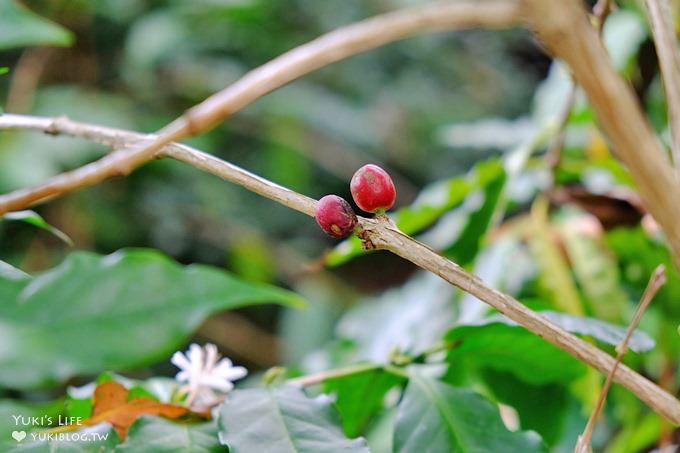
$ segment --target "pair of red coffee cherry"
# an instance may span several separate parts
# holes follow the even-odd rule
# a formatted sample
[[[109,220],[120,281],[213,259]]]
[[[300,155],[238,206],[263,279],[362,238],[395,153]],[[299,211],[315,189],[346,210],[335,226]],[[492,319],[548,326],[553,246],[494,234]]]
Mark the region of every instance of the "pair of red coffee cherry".
[[[358,207],[367,212],[382,214],[393,206],[396,198],[396,191],[391,178],[385,170],[375,164],[367,164],[356,171],[351,180],[350,189],[353,198]],[[338,195],[326,195],[318,201],[315,213],[315,218],[320,227],[329,235],[336,238],[344,238],[353,232],[357,224],[357,217],[349,203]]]

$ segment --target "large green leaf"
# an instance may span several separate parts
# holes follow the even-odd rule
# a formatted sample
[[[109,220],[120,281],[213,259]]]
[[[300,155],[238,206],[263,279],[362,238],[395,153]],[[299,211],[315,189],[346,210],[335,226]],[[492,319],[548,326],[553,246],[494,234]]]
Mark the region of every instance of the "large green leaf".
[[[245,453],[269,451],[279,453],[306,453],[369,452],[364,438],[348,439],[343,434],[330,400],[325,394],[311,399],[300,389],[288,386],[274,389],[251,389],[234,391],[220,409],[219,422],[219,439],[230,448],[231,453]]]
[[[26,8],[14,0],[2,0],[0,4],[0,50],[35,45],[46,45],[69,46],[73,41],[73,36],[71,32],[61,26],[39,16]]]
[[[450,364],[449,374],[457,373],[464,369],[490,368],[499,371],[510,372],[526,382],[536,385],[541,385],[553,382],[569,382],[581,376],[587,370],[584,365],[563,351],[521,327],[508,325],[500,322],[476,326],[459,326],[448,332],[446,339],[456,344],[448,354],[447,359]]]
[[[562,311],[578,315],[583,314],[583,309],[577,288],[573,279],[568,265],[558,245],[553,237],[549,215],[549,206],[546,198],[542,197],[536,199],[532,207],[530,236],[528,242],[532,253],[538,266],[539,288],[545,299],[551,302],[553,306]]]
[[[447,227],[448,233],[445,248],[450,247],[451,256],[460,256],[468,260],[474,257],[479,240],[486,227],[480,228],[480,224],[487,224],[491,216],[505,179],[505,172],[500,160],[493,159],[479,163],[466,175],[434,183],[423,189],[412,205],[397,210],[391,216],[400,230],[409,235],[418,233],[430,226],[450,211],[460,205],[459,211],[453,220],[459,227],[455,228]],[[326,256],[326,263],[331,266],[339,265],[363,253],[360,240],[354,236],[340,244]],[[474,194],[475,198],[466,206],[464,200]],[[458,241],[459,237],[465,241]]]
[[[452,328],[446,335],[446,339],[456,344],[448,353],[448,360],[451,366],[450,374],[456,374],[459,367],[485,368],[509,372],[528,383],[535,385],[543,385],[553,382],[561,382],[568,383],[583,374],[586,368],[583,364],[565,352],[525,329],[502,315],[494,315],[475,324],[461,325]],[[626,328],[592,318],[575,316],[562,313],[543,311],[542,315],[569,332],[589,336],[608,345],[617,345],[624,337]],[[633,333],[629,343],[630,349],[637,352],[649,350],[654,347],[654,342],[648,335],[638,330]]]
[[[72,254],[60,265],[31,279],[12,280],[0,277],[0,385],[13,388],[28,388],[57,383],[80,373],[94,373],[109,369],[127,369],[162,360],[179,347],[204,319],[217,311],[261,303],[276,303],[299,307],[303,302],[295,294],[270,286],[242,282],[220,270],[200,265],[180,266],[155,250],[122,250],[106,257],[80,251]]]
[[[119,445],[115,450],[132,453],[145,453],[149,452],[160,453],[208,453],[229,452],[228,448],[220,444],[217,435],[217,426],[215,421],[197,424],[179,423],[155,416],[142,416],[130,428],[125,442]]]
[[[660,308],[672,319],[680,318],[680,274],[676,269],[672,257],[666,244],[650,238],[641,227],[634,228],[618,228],[609,232],[606,237],[606,242],[619,258],[619,264],[622,270],[621,274],[625,280],[633,288],[633,298],[638,299],[640,297],[654,269],[660,264],[664,264],[666,268],[667,280],[657,293],[651,306]]]
[[[14,280],[21,279],[29,277],[26,273],[19,269],[1,260],[0,261],[0,278],[5,278],[10,280]],[[2,300],[1,296],[0,300]]]
[[[333,392],[337,395],[335,405],[340,414],[344,431],[348,437],[354,437],[362,433],[370,420],[383,406],[386,393],[392,388],[404,380],[400,377],[379,369],[375,369],[362,373],[356,374],[346,377],[330,380],[325,383],[325,391],[329,393]]]
[[[48,426],[52,424],[63,411],[65,402],[61,399],[42,403],[29,403],[18,400],[8,399],[0,399],[0,443],[10,438],[12,431],[17,430],[26,430],[35,427],[34,419],[31,417],[37,417],[38,426]]]
[[[462,266],[466,265],[474,260],[480,248],[482,239],[483,239],[493,219],[496,212],[496,208],[504,188],[506,180],[505,172],[500,171],[495,178],[488,180],[483,188],[476,192],[478,201],[475,206],[468,208],[465,214],[467,218],[464,227],[452,243],[443,250],[443,254],[456,262]]]
[[[519,452],[526,453],[547,451],[540,438],[535,432],[510,432],[503,424],[498,409],[480,395],[467,389],[454,387],[442,382],[427,377],[417,372],[413,372],[398,410],[394,438],[394,451],[399,453],[480,452]]]
[[[497,401],[513,407],[518,413],[521,429],[537,431],[546,443],[551,446],[560,440],[565,433],[568,415],[578,405],[573,397],[569,395],[568,386],[556,383],[543,385],[531,385],[517,378],[512,373],[494,371],[490,369],[483,369],[479,376],[485,382],[488,389]]]

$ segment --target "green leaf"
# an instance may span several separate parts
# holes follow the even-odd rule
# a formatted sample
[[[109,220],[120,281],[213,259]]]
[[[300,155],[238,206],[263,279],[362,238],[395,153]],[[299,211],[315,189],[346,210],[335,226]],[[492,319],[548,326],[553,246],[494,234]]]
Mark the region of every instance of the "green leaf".
[[[496,178],[488,181],[483,189],[478,192],[481,199],[478,203],[478,207],[467,210],[467,220],[463,229],[452,244],[451,243],[442,253],[463,267],[474,260],[481,246],[481,242],[485,235],[492,221],[496,211],[496,207],[500,198],[506,182],[505,172],[499,172]]]
[[[290,306],[300,306],[304,303],[297,295],[271,286],[243,282],[220,270],[201,265],[181,266],[154,250],[131,249],[104,256],[83,252],[73,253],[60,265],[31,279],[17,280],[0,279],[0,328],[3,340],[0,345],[0,386],[25,389],[57,383],[77,374],[134,368],[164,359],[181,346],[205,318],[218,311],[262,303],[277,303]]]
[[[15,221],[21,221],[49,232],[71,247],[74,245],[72,240],[65,233],[46,222],[42,216],[35,212],[30,210],[11,212],[4,215],[0,219]]]
[[[574,227],[573,222],[590,221],[589,216],[571,206],[563,207],[560,217],[559,229],[567,253],[576,278],[587,298],[589,312],[593,314],[598,318],[613,322],[621,321],[621,317],[625,310],[627,303],[627,297],[621,287],[619,269],[611,251],[606,249],[606,245],[592,237],[583,233],[579,229]]]
[[[456,343],[446,356],[450,366],[449,374],[455,374],[460,369],[472,369],[487,368],[499,371],[509,372],[528,383],[535,385],[542,385],[554,382],[568,383],[584,374],[586,370],[585,365],[558,348],[520,326],[502,322],[499,316],[498,321],[475,326],[469,324],[452,328],[446,335],[447,340]]]
[[[632,296],[635,300],[641,296],[654,269],[660,264],[664,264],[666,268],[667,280],[654,297],[652,307],[659,307],[671,319],[678,319],[680,315],[680,306],[677,302],[680,298],[680,274],[676,268],[668,247],[665,243],[651,239],[641,227],[634,228],[618,228],[609,232],[606,237],[606,242],[618,257],[622,277],[633,289]]]
[[[14,0],[5,0],[0,3],[0,50],[37,45],[45,45],[68,46],[72,44],[74,37],[70,31],[55,23],[41,17]]]
[[[400,377],[380,369],[376,369],[346,377],[326,381],[324,388],[325,392],[336,394],[335,406],[340,414],[344,431],[347,436],[354,437],[362,433],[373,416],[383,408],[384,398],[389,390],[404,381]]]
[[[630,62],[638,52],[640,47],[648,37],[648,33],[643,19],[631,11],[621,9],[614,12],[608,16],[603,28],[603,40],[608,52],[609,56],[617,70],[623,71],[628,67]]]
[[[586,369],[584,365],[565,352],[542,339],[502,315],[494,315],[474,324],[462,325],[452,328],[446,335],[447,340],[455,343],[454,347],[450,350],[447,359],[452,369],[448,372],[455,374],[458,367],[488,368],[493,370],[510,372],[526,382],[535,385],[542,385],[554,382],[563,382],[568,383],[581,376]],[[623,338],[627,329],[597,319],[547,311],[543,311],[539,313],[569,332],[589,336],[608,345],[616,346]],[[633,333],[629,343],[630,349],[636,352],[648,351],[654,347],[654,341],[646,334],[638,330]]]
[[[311,399],[300,389],[288,386],[278,388],[235,390],[221,407],[219,418],[219,435],[221,442],[229,446],[231,453],[244,453],[269,451],[280,453],[308,453],[369,452],[364,438],[351,439],[345,437],[340,427],[330,399],[325,394]]]
[[[612,324],[608,322],[589,317],[583,317],[548,311],[539,312],[554,323],[566,330],[572,333],[589,336],[601,342],[612,346],[616,346],[623,340],[627,327]],[[628,344],[628,348],[636,353],[648,351],[654,348],[655,342],[651,337],[641,330],[635,330],[632,335]]]
[[[552,236],[551,226],[548,212],[549,206],[547,200],[543,197],[538,197],[532,206],[531,219],[531,227],[529,241],[530,249],[536,260],[539,269],[539,286],[544,297],[551,302],[554,307],[569,313],[578,315],[583,314],[583,310],[578,291],[571,275],[570,270],[558,246]]]
[[[9,72],[9,68],[7,67],[0,67],[0,75],[3,75],[8,73]]]
[[[399,453],[458,452],[519,452],[526,453],[547,451],[539,436],[532,432],[511,432],[504,426],[497,408],[477,393],[461,388],[457,388],[425,376],[417,372],[413,372],[397,414],[394,439],[394,451]]]
[[[92,398],[74,398],[70,396],[66,399],[65,408],[65,412],[67,417],[75,417],[84,420],[90,417],[92,414],[93,405]]]
[[[21,270],[1,260],[0,261],[0,278],[4,278],[10,280],[19,280],[29,278],[29,275]]]
[[[391,216],[400,230],[407,234],[412,235],[420,232],[434,223],[447,213],[464,202],[469,195],[483,192],[489,185],[493,186],[479,204],[475,199],[471,206],[461,206],[460,216],[455,220],[459,227],[454,229],[448,228],[448,236],[454,235],[447,240],[445,247],[458,243],[461,250],[451,250],[452,254],[459,253],[469,260],[470,250],[462,250],[462,242],[455,241],[471,235],[467,247],[477,247],[481,235],[477,229],[485,217],[487,224],[498,197],[498,193],[505,180],[505,172],[501,163],[497,158],[478,163],[467,175],[434,183],[423,189],[412,205],[397,210]],[[340,244],[326,256],[326,265],[337,266],[365,252],[361,246],[361,241],[354,236]],[[482,212],[478,218],[470,218],[476,212]]]
[[[217,434],[217,425],[215,421],[204,423],[195,424],[179,423],[155,416],[141,416],[130,428],[126,440],[116,448],[116,451],[145,453],[152,451],[156,453],[182,453],[186,452],[197,453],[208,453],[229,452],[228,446],[220,445]]]
[[[10,399],[0,399],[0,444],[10,438],[12,431],[17,430],[28,430],[34,427],[50,426],[62,412],[64,408],[64,403],[63,399],[41,403],[31,403]],[[37,417],[38,421],[38,426],[33,421],[32,417]]]
[[[486,386],[493,395],[494,399],[512,407],[517,411],[522,429],[537,431],[546,443],[551,446],[560,440],[564,434],[567,422],[567,417],[576,404],[576,400],[570,396],[567,386],[558,384],[531,385],[517,378],[513,374],[486,369],[481,372],[482,379],[486,382]]]

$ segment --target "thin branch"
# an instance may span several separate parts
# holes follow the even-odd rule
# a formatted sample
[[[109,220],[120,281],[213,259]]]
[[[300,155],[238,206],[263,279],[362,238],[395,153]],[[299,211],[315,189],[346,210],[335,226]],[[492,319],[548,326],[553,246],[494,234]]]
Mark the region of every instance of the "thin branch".
[[[562,149],[564,145],[566,134],[566,128],[578,94],[578,85],[572,80],[566,100],[564,103],[557,119],[558,132],[550,144],[546,152],[545,159],[548,167],[552,173],[553,181],[552,185],[555,186],[557,179],[557,172],[561,159]]]
[[[666,96],[671,137],[671,148],[676,169],[680,172],[680,56],[678,52],[674,26],[672,20],[672,15],[668,0],[645,0],[646,9],[648,14],[653,36]]]
[[[561,160],[561,155],[565,140],[568,121],[577,100],[578,89],[578,85],[572,76],[569,92],[566,100],[558,117],[558,132],[549,147],[546,153],[546,159],[548,167],[553,175],[553,186],[557,179],[556,172]],[[593,12],[600,39],[602,35],[605,22],[611,11],[611,0],[598,0],[593,7]]]
[[[10,112],[19,113],[28,113],[32,108],[36,91],[44,71],[54,51],[53,47],[33,47],[25,50],[22,54],[12,71],[12,75],[5,105],[5,110]]]
[[[0,215],[10,211],[23,209],[33,204],[53,198],[74,190],[92,185],[114,176],[127,174],[154,157],[157,151],[169,143],[206,131],[228,116],[238,111],[268,93],[319,68],[388,43],[425,31],[449,30],[475,27],[500,28],[516,25],[521,19],[518,0],[492,0],[480,2],[472,0],[455,2],[442,2],[398,11],[378,16],[340,28],[285,53],[243,76],[240,80],[208,98],[162,129],[151,140],[136,144],[125,150],[119,150],[76,170],[59,175],[39,185],[0,196]]]
[[[383,365],[373,364],[358,364],[341,368],[323,371],[318,373],[303,376],[289,379],[285,382],[290,385],[303,386],[307,386],[316,385],[331,380],[350,376],[384,369]]]
[[[575,449],[575,453],[587,453],[591,451],[591,440],[595,425],[604,407],[605,401],[612,384],[613,377],[625,354],[627,352],[628,344],[633,333],[639,324],[642,316],[658,291],[666,282],[665,266],[659,265],[652,274],[632,319],[622,340],[616,347],[616,356],[614,365],[607,376],[595,407],[588,421],[583,433],[579,438]]]
[[[441,277],[453,285],[473,295],[499,311],[514,321],[585,363],[606,374],[615,366],[615,360],[591,344],[569,333],[542,316],[534,312],[516,300],[485,285],[483,281],[421,243],[399,231],[389,222],[380,218],[374,219],[360,218],[360,222],[367,236],[376,247],[388,250]],[[162,150],[161,155],[180,160],[310,216],[314,215],[315,200],[268,181],[229,163],[187,146],[173,144]],[[0,116],[0,129],[31,129],[57,135],[61,134],[86,138],[100,143],[121,146],[129,142],[153,138],[147,135],[70,121],[65,118],[50,119],[8,114]],[[626,366],[620,365],[612,379],[627,388],[657,412],[676,424],[680,424],[680,402],[668,393]]]
[[[603,129],[612,143],[621,161],[626,165],[638,187],[641,197],[649,211],[664,231],[674,255],[676,263],[680,264],[680,226],[678,204],[680,197],[680,184],[669,160],[653,132],[639,105],[632,89],[619,75],[611,63],[594,27],[590,23],[581,1],[573,0],[523,0],[524,9],[531,26],[555,55],[568,63],[572,70],[576,80],[585,91]]]
[[[598,0],[596,4],[593,7],[593,14],[597,20],[597,24],[596,24],[599,34],[602,35],[605,22],[610,13],[612,9],[612,0]]]

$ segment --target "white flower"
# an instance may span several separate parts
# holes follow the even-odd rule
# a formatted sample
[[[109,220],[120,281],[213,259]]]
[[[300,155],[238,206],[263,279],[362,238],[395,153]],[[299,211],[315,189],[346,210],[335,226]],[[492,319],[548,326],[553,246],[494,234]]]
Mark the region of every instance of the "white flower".
[[[191,344],[186,355],[178,350],[172,357],[170,361],[180,369],[175,378],[179,383],[184,384],[180,389],[180,394],[187,394],[186,404],[194,408],[202,409],[209,408],[223,401],[226,395],[234,386],[232,382],[247,376],[246,368],[239,366],[234,366],[231,360],[227,358],[220,359],[216,345],[208,343],[202,348],[196,344]]]

